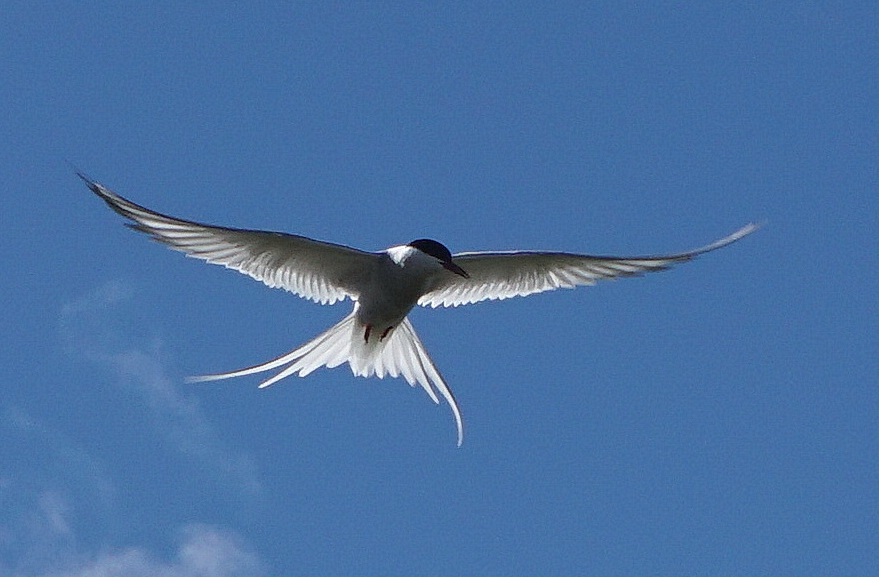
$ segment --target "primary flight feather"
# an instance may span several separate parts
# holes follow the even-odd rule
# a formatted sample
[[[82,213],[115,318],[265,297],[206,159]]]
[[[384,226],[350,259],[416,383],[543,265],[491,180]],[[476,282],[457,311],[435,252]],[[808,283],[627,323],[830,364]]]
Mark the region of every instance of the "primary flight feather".
[[[88,187],[115,211],[131,221],[129,226],[191,257],[239,271],[274,288],[280,288],[321,304],[331,304],[349,297],[355,303],[352,311],[341,321],[308,343],[274,360],[236,371],[192,378],[197,381],[217,380],[282,369],[259,386],[263,388],[295,373],[303,377],[322,366],[332,368],[347,362],[356,376],[403,377],[413,386],[420,385],[437,404],[441,395],[451,407],[456,422],[458,446],[463,442],[463,421],[455,398],[406,317],[414,306],[446,307],[527,295],[550,290],[594,284],[597,280],[636,275],[661,270],[735,242],[758,228],[752,223],[728,236],[702,248],[674,255],[638,257],[606,257],[542,251],[466,252],[452,255],[446,247],[435,240],[421,239],[373,253],[290,234],[213,226],[167,216],[129,201],[78,172]]]

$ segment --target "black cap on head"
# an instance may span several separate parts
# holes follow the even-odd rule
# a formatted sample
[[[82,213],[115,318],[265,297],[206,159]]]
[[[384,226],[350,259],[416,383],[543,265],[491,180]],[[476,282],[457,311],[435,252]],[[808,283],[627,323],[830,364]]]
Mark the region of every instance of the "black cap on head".
[[[447,247],[437,241],[429,239],[419,239],[409,243],[410,246],[419,250],[443,262],[450,263],[453,257]]]

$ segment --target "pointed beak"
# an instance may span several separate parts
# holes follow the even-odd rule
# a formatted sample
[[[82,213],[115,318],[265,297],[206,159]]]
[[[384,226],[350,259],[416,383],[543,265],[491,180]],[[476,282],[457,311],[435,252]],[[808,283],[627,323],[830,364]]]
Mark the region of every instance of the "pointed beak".
[[[470,278],[470,275],[466,271],[456,264],[452,262],[441,262],[442,266],[451,272],[460,276],[464,278]]]

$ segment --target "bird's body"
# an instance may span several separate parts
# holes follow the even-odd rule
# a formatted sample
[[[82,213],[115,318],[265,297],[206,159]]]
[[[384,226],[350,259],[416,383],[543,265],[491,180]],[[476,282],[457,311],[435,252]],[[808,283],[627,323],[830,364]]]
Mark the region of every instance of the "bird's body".
[[[355,316],[358,322],[383,337],[403,320],[417,303],[418,299],[429,290],[434,276],[443,272],[442,268],[437,266],[436,259],[408,245],[390,247],[377,260],[361,291]],[[364,341],[371,340],[365,336]]]
[[[263,388],[291,375],[305,376],[323,365],[331,368],[347,362],[356,376],[403,377],[413,386],[418,384],[438,403],[437,392],[450,404],[456,421],[459,446],[463,438],[463,423],[455,398],[420,341],[407,317],[414,306],[455,306],[491,299],[503,299],[556,289],[592,284],[599,279],[636,275],[659,270],[729,244],[753,232],[757,226],[749,225],[721,240],[694,251],[658,257],[609,257],[530,251],[451,253],[438,241],[421,239],[373,253],[290,234],[217,227],[166,216],[131,202],[80,174],[90,189],[116,211],[133,222],[130,226],[190,256],[240,271],[272,287],[279,287],[324,305],[348,298],[354,301],[353,310],[337,324],[304,345],[272,361],[237,371],[192,378],[198,381],[218,380],[281,368],[280,372],[260,384]]]

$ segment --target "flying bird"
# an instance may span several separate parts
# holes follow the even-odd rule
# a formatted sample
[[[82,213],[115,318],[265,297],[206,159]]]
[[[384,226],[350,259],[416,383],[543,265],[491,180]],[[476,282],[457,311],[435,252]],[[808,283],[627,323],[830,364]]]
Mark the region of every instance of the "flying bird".
[[[349,297],[354,303],[353,310],[337,324],[304,345],[273,360],[241,370],[194,377],[192,381],[212,381],[282,369],[259,385],[262,389],[294,374],[304,377],[322,366],[332,368],[347,362],[355,376],[402,377],[412,386],[420,385],[435,403],[439,403],[438,393],[450,406],[456,422],[458,447],[463,442],[463,422],[456,399],[427,352],[407,317],[414,306],[449,307],[521,296],[557,289],[595,284],[596,280],[635,276],[665,269],[732,243],[755,231],[758,225],[750,224],[711,244],[688,252],[663,256],[615,257],[536,251],[470,252],[452,254],[443,244],[431,239],[420,239],[373,253],[291,234],[213,226],[167,216],[131,202],[80,173],[76,174],[115,212],[132,221],[127,225],[186,255],[237,270],[273,288],[280,288],[321,304],[332,304]]]

